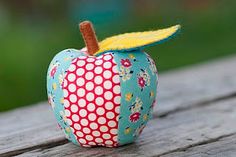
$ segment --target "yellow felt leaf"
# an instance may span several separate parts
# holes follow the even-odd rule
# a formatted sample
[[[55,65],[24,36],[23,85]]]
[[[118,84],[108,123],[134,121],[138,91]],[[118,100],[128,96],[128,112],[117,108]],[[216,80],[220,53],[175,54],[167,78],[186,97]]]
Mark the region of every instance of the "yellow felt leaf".
[[[132,50],[140,48],[151,45],[154,45],[159,43],[167,39],[173,35],[179,30],[181,26],[180,25],[176,25],[168,28],[156,30],[152,31],[140,32],[127,33],[114,36],[107,38],[99,43],[99,51],[94,54],[97,55],[97,54],[109,51],[116,51]]]

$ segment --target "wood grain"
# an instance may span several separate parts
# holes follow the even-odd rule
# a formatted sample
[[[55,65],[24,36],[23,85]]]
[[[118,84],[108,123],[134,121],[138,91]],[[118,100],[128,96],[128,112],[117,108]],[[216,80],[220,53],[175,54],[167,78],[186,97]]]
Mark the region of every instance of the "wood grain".
[[[226,137],[231,136],[236,134],[236,126],[234,125],[236,120],[236,98],[227,100],[221,101],[217,103],[213,103],[203,107],[190,109],[185,111],[174,113],[166,117],[154,119],[152,120],[140,138],[136,143],[125,146],[118,148],[83,148],[77,147],[70,143],[64,144],[63,145],[41,150],[36,150],[29,152],[27,152],[20,155],[24,156],[66,156],[64,155],[73,156],[110,156],[108,155],[117,156],[155,156],[168,155],[166,154],[177,152],[201,145],[209,143],[217,142]]]
[[[230,135],[232,136],[225,137],[217,140],[211,143],[208,143],[204,144],[194,147],[192,147],[188,149],[178,151],[173,153],[167,154],[161,157],[177,157],[175,156],[182,157],[208,157],[212,156],[219,157],[235,157],[236,155],[236,135]]]
[[[47,103],[48,102],[44,102],[42,103],[37,104],[30,106],[24,107],[10,111],[2,113],[0,113],[0,123],[1,127],[0,128],[0,137],[26,131],[32,128],[38,127],[42,125],[49,124],[56,124],[55,121],[51,108]]]
[[[225,98],[236,95],[236,69],[235,71],[236,63],[236,56],[231,56],[226,58],[213,61],[214,62],[203,63],[190,67],[183,68],[168,72],[160,75],[159,81],[158,98],[159,102],[159,106],[155,108],[159,115],[163,115],[167,114],[176,110],[183,109],[200,104],[207,102]]]
[[[17,152],[19,150],[25,151],[25,149],[33,147],[40,145],[44,145],[49,143],[53,143],[65,140],[64,136],[62,132],[58,127],[55,119],[49,105],[42,103],[43,104],[38,104],[34,106],[26,107],[12,111],[4,113],[0,115],[0,125],[3,127],[0,127],[0,154],[13,151]]]

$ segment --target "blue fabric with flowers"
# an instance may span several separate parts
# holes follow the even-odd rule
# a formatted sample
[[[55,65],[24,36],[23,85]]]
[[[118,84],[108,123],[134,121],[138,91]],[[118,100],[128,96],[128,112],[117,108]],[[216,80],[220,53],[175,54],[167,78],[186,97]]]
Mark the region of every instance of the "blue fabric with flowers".
[[[118,129],[118,140],[120,145],[131,143],[135,140],[142,131],[146,125],[148,120],[152,117],[152,113],[153,107],[156,101],[157,80],[157,70],[154,62],[149,55],[144,52],[137,50],[138,51],[124,52],[113,52],[115,60],[118,66],[121,85],[121,101],[119,122]]]
[[[81,56],[85,55],[78,50],[74,49],[66,49],[57,54],[53,59],[49,66],[47,77],[47,83],[48,99],[49,103],[52,107],[55,116],[59,125],[64,132],[66,136],[67,139],[71,141],[75,144],[79,145],[67,121],[64,108],[64,99],[62,87],[62,84],[68,68],[69,68],[73,59],[79,57],[77,56]]]

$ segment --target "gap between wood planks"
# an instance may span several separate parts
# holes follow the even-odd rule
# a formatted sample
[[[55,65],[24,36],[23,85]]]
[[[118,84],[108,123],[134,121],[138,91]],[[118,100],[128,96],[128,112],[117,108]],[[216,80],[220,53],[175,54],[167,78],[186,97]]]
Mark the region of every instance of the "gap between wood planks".
[[[191,105],[182,105],[187,107],[182,107],[171,110],[162,114],[158,115],[158,113],[154,112],[153,116],[153,120],[157,118],[163,119],[167,117],[169,115],[173,113],[183,112],[184,111],[192,109],[197,108],[204,106],[207,106],[214,105],[215,102],[231,99],[236,97],[236,92],[230,94],[212,99],[201,101]],[[13,151],[11,151],[4,153],[0,154],[0,156],[13,156],[22,154],[30,151],[37,150],[42,150],[49,149],[54,147],[63,145],[69,142],[68,141],[68,140],[64,138],[63,138],[56,140],[46,143],[41,144],[34,146],[21,149],[17,149]],[[226,137],[236,135],[234,134],[229,134],[227,135],[223,135],[216,138],[211,139],[207,140],[197,143],[184,147],[175,149],[171,151],[163,153],[157,156],[166,155],[176,152],[181,151],[187,150],[187,149],[201,145],[217,142],[219,140]]]
[[[56,140],[48,143],[41,144],[34,146],[22,149],[18,149],[18,150],[11,151],[1,154],[0,155],[2,157],[14,156],[19,155],[26,152],[31,151],[38,149],[42,150],[51,148],[53,147],[62,145],[68,143],[68,140],[66,139],[58,139],[60,140]]]
[[[169,110],[169,111],[157,114],[154,113],[153,118],[158,118],[156,117],[162,118],[168,116],[169,114],[183,111],[194,108],[196,108],[208,105],[215,102],[228,99],[236,97],[236,92],[233,92],[233,93],[226,95],[211,99],[200,101],[191,105],[192,106],[188,105],[180,105],[179,108],[176,108],[172,110]]]
[[[140,137],[138,141],[132,144],[114,149],[110,148],[92,148],[94,149],[86,148],[81,148],[69,143],[59,146],[44,150],[36,150],[29,152],[23,153],[22,156],[55,156],[59,155],[80,156],[92,156],[121,155],[128,156],[126,155],[141,156],[155,156],[181,148],[186,148],[186,147],[214,139],[216,139],[222,136],[236,133],[236,128],[230,125],[234,124],[235,119],[236,107],[234,104],[236,104],[236,99],[234,98],[217,102],[212,104],[215,104],[192,109],[178,113],[174,113],[169,116],[158,120],[158,123],[155,122],[155,119],[151,121],[148,127],[144,131],[145,133]],[[219,142],[216,142],[206,146],[210,147]],[[228,149],[222,149],[223,152],[227,153]],[[158,131],[158,133],[150,134],[155,131]]]
[[[222,139],[236,135],[236,133],[231,133],[233,134],[223,135],[216,138],[211,139],[197,143],[184,147],[175,149],[168,152],[163,153],[158,155],[158,157],[164,156],[170,154],[178,152],[185,151],[193,147],[204,145],[213,143],[217,142]]]
[[[198,145],[194,147],[188,148],[181,151],[181,150],[173,152],[174,153],[169,153],[165,155],[161,156],[162,157],[177,157],[175,156],[182,157],[187,157],[206,156],[214,156],[221,157],[219,156],[226,157],[235,157],[236,151],[236,134],[233,135],[224,137],[216,140],[216,141],[209,143]]]

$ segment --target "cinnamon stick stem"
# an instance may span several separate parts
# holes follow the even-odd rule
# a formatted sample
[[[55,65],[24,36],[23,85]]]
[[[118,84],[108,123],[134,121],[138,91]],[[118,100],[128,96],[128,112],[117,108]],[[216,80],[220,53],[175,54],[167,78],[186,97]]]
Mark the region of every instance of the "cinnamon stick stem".
[[[90,55],[92,55],[98,51],[99,49],[98,41],[94,30],[92,25],[91,22],[87,21],[84,21],[79,24],[80,31],[82,35],[88,51],[89,56]]]

